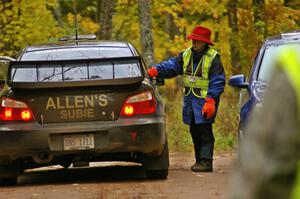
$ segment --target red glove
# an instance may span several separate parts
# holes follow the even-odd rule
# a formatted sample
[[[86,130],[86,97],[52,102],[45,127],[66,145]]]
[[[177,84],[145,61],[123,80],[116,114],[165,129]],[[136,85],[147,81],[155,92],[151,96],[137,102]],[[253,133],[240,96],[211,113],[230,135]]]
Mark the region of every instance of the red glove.
[[[152,78],[154,78],[158,76],[158,69],[157,71],[156,67],[150,67],[152,68],[148,69],[147,70],[148,75]]]
[[[206,98],[205,101],[205,103],[202,109],[202,114],[205,119],[208,119],[214,116],[215,112],[215,100],[212,98]]]

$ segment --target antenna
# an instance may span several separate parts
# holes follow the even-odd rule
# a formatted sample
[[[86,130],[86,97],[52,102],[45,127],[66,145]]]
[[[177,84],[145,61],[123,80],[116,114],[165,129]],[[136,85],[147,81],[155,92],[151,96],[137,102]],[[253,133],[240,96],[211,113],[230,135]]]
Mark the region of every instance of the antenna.
[[[75,18],[74,22],[75,24],[75,39],[77,45],[78,43],[78,27],[77,14],[75,1],[77,0],[73,0],[73,11]]]

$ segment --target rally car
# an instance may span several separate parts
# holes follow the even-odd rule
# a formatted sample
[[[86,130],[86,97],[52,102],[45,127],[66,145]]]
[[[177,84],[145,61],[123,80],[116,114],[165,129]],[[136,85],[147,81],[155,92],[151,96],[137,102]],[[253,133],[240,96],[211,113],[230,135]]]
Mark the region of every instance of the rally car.
[[[243,139],[245,126],[247,125],[250,115],[255,116],[256,111],[260,109],[262,105],[262,99],[268,84],[272,75],[272,71],[275,65],[274,62],[277,53],[287,45],[291,45],[300,46],[300,32],[292,32],[288,33],[283,33],[279,35],[268,38],[263,44],[257,54],[247,82],[244,74],[235,75],[231,77],[228,84],[236,88],[245,89],[240,92],[240,120],[238,136],[239,140]]]
[[[127,161],[140,163],[145,169],[147,177],[151,179],[166,179],[168,174],[169,160],[167,138],[165,131],[165,113],[163,104],[156,86],[149,78],[146,72],[146,66],[137,50],[131,44],[123,42],[88,41],[76,40],[53,44],[26,47],[20,54],[16,61],[11,61],[8,68],[7,79],[7,85],[1,93],[0,106],[0,180],[1,184],[16,184],[18,176],[26,169],[58,164],[68,168],[71,164],[75,167],[80,166],[89,166],[89,162],[102,161]]]

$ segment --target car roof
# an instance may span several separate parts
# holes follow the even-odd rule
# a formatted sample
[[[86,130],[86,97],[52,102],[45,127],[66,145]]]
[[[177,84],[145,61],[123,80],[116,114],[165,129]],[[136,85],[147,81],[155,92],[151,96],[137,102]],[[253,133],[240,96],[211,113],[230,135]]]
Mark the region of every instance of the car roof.
[[[300,44],[300,31],[295,31],[297,32],[292,32],[282,33],[279,35],[278,35],[271,37],[267,38],[265,42],[265,45],[283,44],[286,43],[295,43],[299,42]]]
[[[89,46],[98,47],[107,47],[126,48],[131,48],[129,44],[130,43],[125,42],[109,41],[69,41],[65,42],[66,41],[62,42],[52,43],[43,44],[28,46],[25,48],[23,52],[28,52],[53,49],[62,48],[85,47]]]

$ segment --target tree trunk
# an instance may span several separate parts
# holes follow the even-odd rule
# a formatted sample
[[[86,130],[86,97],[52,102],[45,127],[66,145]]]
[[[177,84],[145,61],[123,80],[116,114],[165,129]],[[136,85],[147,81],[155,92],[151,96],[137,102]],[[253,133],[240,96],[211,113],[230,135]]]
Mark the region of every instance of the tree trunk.
[[[167,18],[166,25],[168,27],[166,27],[170,36],[170,39],[174,40],[175,35],[180,35],[180,31],[178,27],[176,25],[174,21],[174,17],[170,14],[167,14]],[[176,0],[174,1],[178,4],[181,4],[182,3],[181,0]],[[182,18],[183,17],[181,13],[177,13],[178,18]]]
[[[263,0],[253,0],[253,8],[254,26],[255,28],[257,33],[261,34],[263,37],[263,41],[267,36],[267,24],[265,8],[265,1]]]
[[[171,42],[172,42],[177,34],[179,36],[181,34],[178,27],[176,25],[174,21],[174,17],[170,14],[167,14],[166,27],[166,31],[167,29],[166,33],[169,35],[170,41]],[[174,56],[174,54],[173,56],[169,50],[167,50],[166,55],[168,57]]]
[[[228,18],[229,26],[231,29],[231,35],[229,39],[231,55],[231,62],[232,68],[234,73],[239,73],[241,69],[240,59],[238,43],[238,30],[237,11],[237,0],[230,0],[227,5],[228,14]]]
[[[288,6],[289,2],[291,2],[291,0],[284,0],[284,6]]]
[[[218,29],[220,28],[216,29],[215,34],[214,42],[217,42],[215,43],[219,42],[220,38],[220,29]],[[221,17],[224,17],[220,15],[218,15],[217,19],[216,17],[216,22],[218,25],[218,27],[221,27]],[[218,4],[220,5],[222,3],[221,0],[218,0]]]
[[[61,28],[65,27],[64,26],[62,19],[62,16],[61,7],[58,0],[56,0],[57,6],[56,5],[53,9],[54,16],[58,23]]]
[[[154,63],[154,58],[153,53],[154,55],[153,42],[152,30],[151,13],[151,0],[138,0],[139,9],[140,29],[140,34],[142,49],[142,53],[145,61],[148,66]]]
[[[96,19],[99,24],[100,24],[100,28],[97,34],[99,39],[108,40],[112,39],[111,38],[112,32],[112,19],[114,12],[115,5],[116,1],[114,0],[97,0],[97,15]]]
[[[171,37],[169,38],[173,40],[175,36],[176,35],[180,35],[180,33],[179,29],[174,22],[174,17],[170,14],[167,15],[166,27],[170,36]]]
[[[287,7],[291,8],[298,11],[300,10],[300,4],[299,0],[284,0],[284,6]],[[298,16],[298,19],[295,19],[295,23],[297,24],[296,27],[299,27],[300,27],[300,19]],[[294,28],[296,29],[298,28]]]

